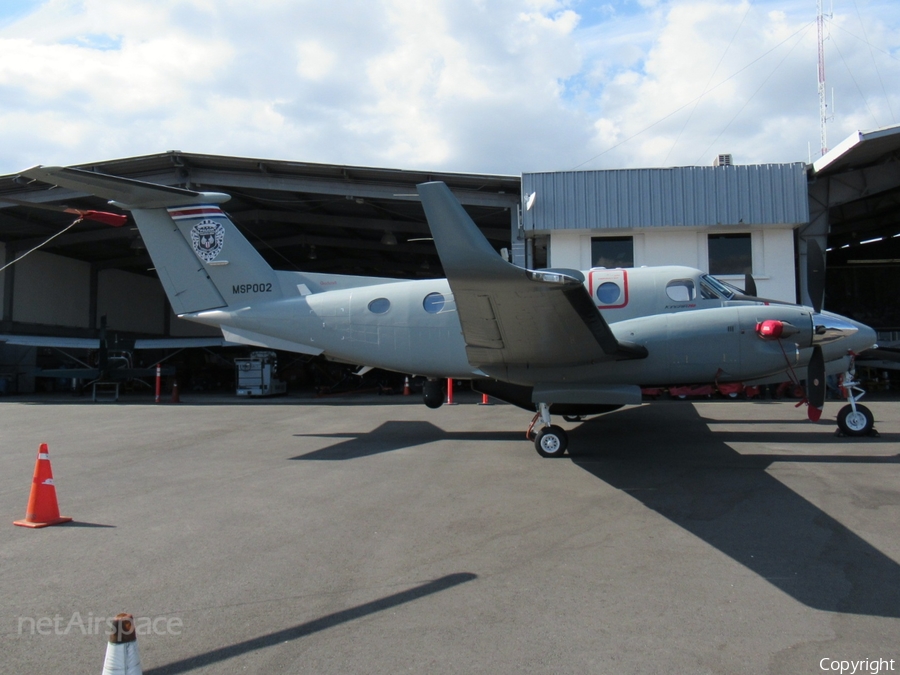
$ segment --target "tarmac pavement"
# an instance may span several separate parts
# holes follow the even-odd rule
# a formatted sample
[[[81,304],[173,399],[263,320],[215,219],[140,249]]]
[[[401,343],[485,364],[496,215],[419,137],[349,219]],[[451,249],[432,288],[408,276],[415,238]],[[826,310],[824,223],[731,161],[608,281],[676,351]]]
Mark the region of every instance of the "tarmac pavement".
[[[110,405],[69,398],[0,399],[0,509],[7,519],[0,542],[0,673],[100,673],[106,646],[105,619],[125,610],[136,617],[143,673],[792,673],[839,672],[840,661],[870,661],[855,672],[900,672],[900,407],[896,401],[865,401],[875,415],[879,438],[846,439],[832,434],[839,404],[828,402],[822,423],[810,424],[792,402],[663,402],[624,410],[579,424],[565,423],[574,457],[542,459],[523,435],[531,415],[509,405],[477,406],[471,394],[456,395],[460,405],[429,411],[417,397],[283,398],[266,402],[183,394],[180,406],[134,398]],[[38,444],[48,443],[62,513],[75,522],[37,531],[11,524],[24,516]]]

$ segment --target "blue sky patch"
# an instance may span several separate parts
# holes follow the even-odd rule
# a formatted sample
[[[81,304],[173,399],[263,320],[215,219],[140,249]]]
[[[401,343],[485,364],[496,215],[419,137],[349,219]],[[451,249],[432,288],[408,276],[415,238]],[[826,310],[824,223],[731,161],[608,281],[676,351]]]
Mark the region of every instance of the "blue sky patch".
[[[121,49],[122,43],[122,36],[112,36],[104,34],[87,34],[69,40],[61,41],[61,44],[69,44],[81,47],[105,51],[116,50]]]
[[[0,4],[0,26],[6,26],[27,15],[35,11],[43,4],[44,0],[3,0]]]

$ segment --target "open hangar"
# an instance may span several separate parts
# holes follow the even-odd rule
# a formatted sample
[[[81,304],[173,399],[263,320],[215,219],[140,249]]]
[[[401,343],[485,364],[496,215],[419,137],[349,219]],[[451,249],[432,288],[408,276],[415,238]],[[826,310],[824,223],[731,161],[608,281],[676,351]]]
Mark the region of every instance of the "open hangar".
[[[788,301],[805,300],[806,241],[814,238],[827,252],[826,308],[874,326],[882,343],[897,342],[900,318],[900,125],[851,136],[814,164],[740,165],[721,154],[713,166],[539,173],[511,176],[445,173],[340,166],[186,153],[178,151],[83,165],[79,168],[162,184],[231,194],[226,210],[245,235],[274,268],[400,278],[440,277],[443,273],[414,187],[434,179],[446,182],[496,249],[520,266],[577,268],[677,264],[699,267],[740,285],[745,272],[754,274],[761,296]],[[72,222],[73,214],[39,207],[63,205],[80,210],[117,210],[95,197],[26,182],[13,175],[0,177],[0,256],[8,265],[0,279],[3,307],[1,334],[97,338],[104,315],[110,332],[120,338],[212,336],[209,329],[178,319],[170,308],[137,231],[130,223],[118,229],[86,220],[48,241]],[[35,365],[53,365],[64,357],[57,351],[0,344],[0,377],[3,391],[31,392]],[[179,377],[207,388],[222,383],[200,373],[212,364],[228,382],[229,360],[247,350],[217,349],[179,360]],[[152,353],[144,359],[151,363],[165,354]]]
[[[497,250],[508,246],[518,220],[519,177],[421,172],[226,157],[174,152],[86,165],[78,167],[159,184],[230,193],[226,208],[233,221],[274,268],[412,279],[444,276],[414,186],[434,179],[447,183]],[[0,282],[3,300],[2,333],[45,336],[97,337],[104,315],[111,336],[126,340],[136,337],[195,337],[212,335],[208,328],[178,319],[170,308],[138,232],[131,222],[118,229],[87,220],[45,244],[46,240],[70,224],[76,215],[36,207],[49,204],[88,210],[118,211],[99,198],[41,185],[27,185],[11,176],[0,178],[0,194],[14,201],[0,203],[0,248],[8,264],[40,245],[40,249],[7,268]],[[38,359],[62,358],[58,351],[0,345],[0,366],[14,390],[29,391],[36,385],[29,375]],[[196,373],[180,371],[208,368],[213,352],[229,359],[249,349],[208,350],[180,363],[179,378],[189,381]],[[222,374],[233,379],[233,367]],[[280,363],[297,360],[293,354]]]

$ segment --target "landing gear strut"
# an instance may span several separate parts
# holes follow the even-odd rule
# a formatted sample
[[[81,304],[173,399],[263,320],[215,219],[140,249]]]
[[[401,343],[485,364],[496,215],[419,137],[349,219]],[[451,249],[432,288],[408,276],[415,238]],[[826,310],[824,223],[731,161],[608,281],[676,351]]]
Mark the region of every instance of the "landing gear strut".
[[[533,440],[537,451],[541,456],[550,458],[564,456],[569,441],[566,433],[561,427],[551,424],[549,408],[551,404],[539,403],[537,413],[533,419],[527,433],[528,438]],[[539,421],[542,426],[537,433],[533,433],[533,429]]]
[[[874,428],[874,417],[870,410],[857,402],[866,393],[854,378],[855,371],[851,364],[851,368],[843,377],[842,387],[845,392],[850,404],[845,406],[838,412],[837,421],[839,429],[838,435],[857,437],[868,435],[878,435]]]

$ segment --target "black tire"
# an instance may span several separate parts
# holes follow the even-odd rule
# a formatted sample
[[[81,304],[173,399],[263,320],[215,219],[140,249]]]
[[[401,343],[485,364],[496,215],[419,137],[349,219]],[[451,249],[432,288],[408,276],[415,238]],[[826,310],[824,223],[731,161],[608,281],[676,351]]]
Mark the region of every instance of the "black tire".
[[[874,425],[874,417],[870,410],[864,406],[857,404],[855,413],[850,405],[847,405],[840,410],[837,417],[838,426],[843,435],[857,437],[864,436],[870,433]]]
[[[426,406],[432,409],[436,409],[442,406],[445,400],[445,396],[443,387],[439,381],[435,380],[427,380],[423,386],[423,400]]]
[[[566,432],[561,428],[554,425],[543,428],[537,432],[534,442],[537,452],[543,457],[551,458],[564,456],[567,448],[568,440]]]
[[[579,422],[583,421],[584,417],[581,415],[563,415],[564,420],[568,421],[569,422]]]

